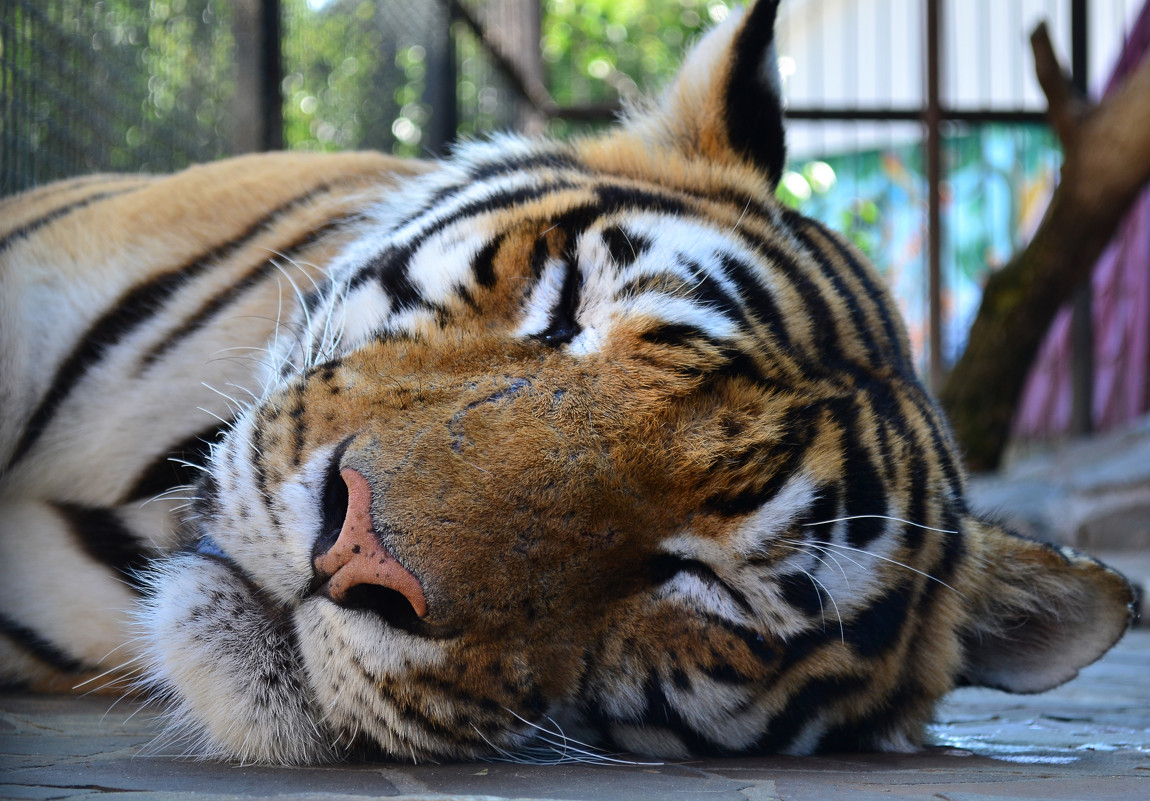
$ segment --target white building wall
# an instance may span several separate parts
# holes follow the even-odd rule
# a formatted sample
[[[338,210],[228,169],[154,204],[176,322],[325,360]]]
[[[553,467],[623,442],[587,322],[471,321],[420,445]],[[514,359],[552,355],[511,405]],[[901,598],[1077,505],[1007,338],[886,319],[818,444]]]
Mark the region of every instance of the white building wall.
[[[924,104],[925,50],[925,0],[790,0],[782,5],[778,29],[780,62],[788,105],[798,108],[917,108]],[[945,106],[962,109],[1012,109],[1045,110],[1045,100],[1035,78],[1028,36],[1040,20],[1046,19],[1058,55],[1068,67],[1070,48],[1070,0],[944,0],[942,10],[941,94]],[[917,125],[831,124],[790,124],[790,148],[795,159],[869,149],[919,136]],[[1093,0],[1089,1],[1089,84],[1100,92],[1114,65],[1127,32],[1144,0]]]

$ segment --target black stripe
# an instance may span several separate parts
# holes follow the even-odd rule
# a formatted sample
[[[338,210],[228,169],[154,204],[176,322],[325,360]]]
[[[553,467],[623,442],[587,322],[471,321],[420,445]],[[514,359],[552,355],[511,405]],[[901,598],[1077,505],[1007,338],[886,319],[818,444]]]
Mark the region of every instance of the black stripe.
[[[949,430],[942,421],[939,409],[927,394],[925,389],[915,381],[907,384],[907,396],[919,411],[927,427],[934,453],[946,477],[947,487],[954,492],[954,499],[961,513],[967,510],[966,500],[962,491],[964,487],[963,473],[954,460],[957,449]]]
[[[643,725],[668,729],[680,739],[692,755],[697,756],[719,757],[732,755],[732,750],[723,748],[708,739],[687,722],[670,701],[663,689],[663,682],[652,669],[644,685],[646,705],[642,721]]]
[[[568,154],[553,151],[532,154],[522,158],[512,158],[479,165],[469,172],[469,183],[484,181],[497,176],[517,171],[529,172],[541,168],[586,173],[586,168]]]
[[[53,507],[67,525],[76,540],[86,554],[96,561],[109,567],[118,574],[133,580],[150,562],[141,542],[128,528],[113,510],[100,507],[93,507],[70,503],[54,502]]]
[[[306,436],[308,425],[305,419],[306,409],[303,392],[297,392],[295,401],[289,413],[292,423],[292,465],[297,468],[301,465],[304,448],[306,444]]]
[[[547,328],[538,334],[538,338],[548,345],[555,346],[569,342],[582,331],[577,321],[577,312],[580,300],[582,277],[573,259],[564,263],[565,272],[559,300],[550,315]]]
[[[782,119],[781,99],[776,95],[775,85],[765,79],[764,68],[778,69],[773,63],[766,65],[764,60],[774,39],[774,27],[778,0],[760,0],[748,13],[734,44],[731,71],[724,97],[724,113],[727,132],[733,149],[751,160],[776,183],[781,179],[785,157],[785,135]]]
[[[223,291],[210,298],[194,313],[164,339],[145,353],[141,359],[138,374],[146,370],[181,342],[204,327],[225,308],[235,302],[239,296],[258,283],[275,270],[278,260],[291,261],[298,252],[310,246],[341,225],[342,221],[336,220],[313,230],[281,249],[276,260],[269,259],[247,273]]]
[[[796,355],[791,339],[787,330],[785,318],[780,313],[772,295],[755,276],[756,270],[741,260],[728,255],[721,255],[721,262],[728,277],[737,287],[744,303],[750,307],[752,313],[768,330],[778,349]]]
[[[25,626],[0,613],[0,632],[12,641],[41,661],[62,672],[69,673],[77,673],[92,669],[82,661],[68,654],[59,647]]]
[[[795,225],[792,231],[819,268],[822,274],[832,286],[837,296],[846,304],[855,335],[868,352],[868,364],[879,365],[888,363],[886,356],[881,352],[871,332],[869,323],[855,293],[848,287],[841,271],[831,264],[826,254],[808,234]],[[806,218],[798,217],[801,226],[806,222]]]
[[[271,421],[264,419],[259,419],[251,428],[248,462],[255,474],[256,496],[262,502],[269,514],[271,513],[271,495],[268,491],[268,478],[267,469],[264,459],[264,454],[269,452],[269,448],[265,444],[265,433],[271,426]],[[230,454],[234,462],[241,458],[237,449]]]
[[[598,216],[596,208],[581,206],[565,212],[554,224],[555,229],[564,233],[563,258],[565,272],[559,300],[550,316],[548,326],[538,337],[548,344],[556,345],[568,342],[582,331],[576,318],[580,301],[583,278],[578,268],[577,247],[579,239]]]
[[[480,182],[519,171],[527,173],[541,167],[564,171],[575,172],[582,175],[587,174],[586,167],[566,154],[551,152],[533,154],[522,158],[511,158],[479,165],[470,171],[464,181],[437,190],[424,205],[401,220],[393,229],[400,230],[426,214],[438,208],[445,202],[454,196]]]
[[[645,331],[640,335],[640,339],[655,345],[674,347],[682,346],[698,340],[710,341],[708,337],[702,330],[695,326],[679,323],[663,323]]]
[[[729,347],[720,349],[723,360],[721,364],[708,371],[707,376],[732,380],[737,379],[742,379],[754,385],[764,388],[771,386],[773,382],[765,376],[760,366],[750,354],[737,348]]]
[[[728,596],[747,614],[754,615],[754,609],[743,593],[724,582],[709,565],[699,560],[682,557],[671,553],[661,552],[650,558],[647,564],[648,580],[655,585],[661,585],[684,573],[694,576],[704,583],[718,589]]]
[[[477,283],[481,286],[487,288],[493,287],[496,281],[494,266],[494,259],[503,243],[504,237],[500,234],[486,244],[476,255],[473,259],[471,267]]]
[[[792,286],[804,305],[802,311],[786,318],[800,317],[807,321],[813,337],[815,352],[807,362],[838,366],[847,363],[837,328],[837,318],[823,294],[803,267],[783,252],[777,244],[750,232],[744,227],[733,232],[770,264],[769,269],[777,270]]]
[[[919,604],[924,606],[933,601],[934,595],[940,592],[952,592],[952,588],[944,584],[950,582],[954,573],[966,555],[966,540],[962,533],[963,528],[958,515],[947,500],[942,500],[943,508],[938,527],[949,531],[960,532],[953,534],[940,534],[943,551],[936,563],[930,566],[926,571],[934,580],[927,581]]]
[[[922,546],[928,532],[920,526],[926,525],[926,503],[927,499],[926,470],[922,455],[917,447],[912,447],[905,468],[909,477],[908,498],[906,516],[909,521],[920,525],[905,526],[902,537],[904,544],[912,550],[916,550]]]
[[[719,281],[698,262],[689,258],[684,254],[676,254],[682,263],[691,271],[694,279],[691,290],[696,299],[710,306],[724,315],[733,319],[739,329],[744,332],[750,332],[750,327],[745,314],[738,301],[729,294]]]
[[[97,193],[57,208],[11,231],[0,240],[0,252],[6,250],[17,240],[26,238],[38,230],[65,216],[104,199],[128,194],[140,188],[138,185],[127,189],[111,190]]]
[[[626,209],[649,211],[656,211],[675,216],[681,215],[689,209],[682,198],[668,193],[609,183],[602,183],[595,186],[595,193],[598,200],[600,213],[611,213]]]
[[[834,416],[844,431],[843,470],[843,516],[868,516],[847,521],[846,541],[852,548],[865,549],[882,534],[888,520],[876,515],[886,515],[888,511],[887,489],[878,468],[862,441],[859,422],[862,399],[861,394],[854,399],[835,404]]]
[[[816,497],[795,528],[797,538],[801,540],[809,539],[817,543],[825,544],[829,541],[834,525],[831,521],[842,517],[842,481],[821,486]],[[822,551],[817,547],[812,547],[812,553],[822,555]]]
[[[843,640],[853,648],[861,659],[877,659],[896,645],[905,627],[906,619],[914,595],[910,583],[904,583],[892,589],[860,611],[850,622],[843,624],[842,631]]]
[[[833,753],[876,750],[876,745],[893,735],[897,736],[917,726],[917,721],[908,719],[909,715],[923,708],[931,696],[914,675],[909,675],[907,662],[895,685],[894,691],[885,698],[871,699],[867,713],[843,722],[829,729],[820,743],[820,750]]]
[[[548,262],[551,258],[551,252],[549,240],[546,236],[540,236],[536,240],[531,253],[529,264],[531,275],[536,280],[541,277]]]
[[[548,194],[579,187],[570,181],[552,181],[532,187],[523,187],[495,193],[489,196],[472,201],[460,207],[449,215],[436,218],[425,228],[420,231],[405,245],[399,247],[410,250],[414,253],[427,239],[459,221],[479,214],[508,208],[538,199]],[[419,215],[415,215],[412,220],[418,219]],[[428,214],[435,209],[428,208]]]
[[[415,245],[409,245],[390,248],[374,257],[369,265],[375,278],[392,302],[392,311],[412,309],[425,306],[426,302],[418,288],[410,281],[409,268],[415,249]]]
[[[177,290],[190,283],[201,274],[239,249],[291,210],[330,188],[327,184],[321,184],[286,202],[254,222],[236,238],[216,245],[210,250],[179,268],[159,275],[131,289],[92,325],[58,369],[51,385],[31,417],[4,472],[26,455],[46,430],[58,409],[79,382],[112,348],[146,321],[162,311],[165,303]]]
[[[769,473],[761,485],[749,487],[734,493],[718,493],[705,499],[704,508],[724,516],[735,516],[749,514],[771,499],[798,470],[806,457],[823,412],[823,407],[818,404],[810,404],[791,409],[782,428],[786,433],[783,440],[772,440],[756,444],[748,449],[747,464],[756,459],[762,464],[762,473]]]
[[[210,449],[210,444],[216,442],[230,426],[223,423],[218,423],[192,435],[173,445],[156,458],[138,474],[129,491],[123,495],[122,502],[150,499],[174,487],[193,484],[202,476],[202,471],[181,463],[203,464]]]
[[[643,235],[625,231],[620,225],[606,227],[602,234],[603,241],[613,262],[620,268],[627,268],[651,248],[651,241]]]
[[[788,747],[806,723],[817,717],[822,708],[838,702],[847,695],[864,690],[867,686],[867,678],[860,676],[845,677],[828,676],[809,680],[799,691],[791,695],[786,707],[768,721],[767,730],[757,743],[754,750],[760,753],[775,753]]]
[[[818,222],[787,209],[784,213],[788,219],[799,218],[808,226],[816,229],[837,253],[842,261],[847,264],[853,274],[876,309],[889,345],[888,354],[902,374],[910,376],[914,375],[914,370],[910,360],[910,354],[904,350],[892,310],[887,302],[885,293],[872,279],[872,272],[857,260],[838,235],[828,230]]]

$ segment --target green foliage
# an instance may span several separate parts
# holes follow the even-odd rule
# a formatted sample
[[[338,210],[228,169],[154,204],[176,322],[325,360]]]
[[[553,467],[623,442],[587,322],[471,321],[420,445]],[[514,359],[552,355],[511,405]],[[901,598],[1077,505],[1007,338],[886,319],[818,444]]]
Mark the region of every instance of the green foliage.
[[[561,105],[607,102],[642,91],[655,91],[673,75],[692,41],[704,30],[725,17],[736,3],[731,0],[544,0],[542,52],[547,71],[547,83],[556,101]],[[552,127],[554,133],[565,134],[569,126],[561,123]]]
[[[301,0],[283,0],[284,36],[282,52],[286,75],[283,86],[286,147],[300,149],[331,150],[369,147],[408,156],[422,155],[425,145],[425,128],[432,110],[425,101],[430,40],[436,38],[436,26],[442,26],[437,4],[404,2],[400,0],[337,0],[323,4]]]
[[[167,170],[230,153],[236,85],[233,5],[225,0],[10,0],[2,4],[0,23],[16,33],[0,59],[0,80],[5,93],[16,99],[0,122],[6,143],[2,190],[8,192],[56,177],[91,170]],[[437,113],[453,112],[460,136],[476,135],[514,125],[515,95],[478,39],[461,23],[453,27],[455,74],[445,74],[446,4],[395,0],[282,0],[284,141],[287,147],[326,150],[370,147],[406,155],[424,155],[429,145],[429,123]],[[559,104],[610,103],[639,89],[657,89],[673,72],[692,38],[726,13],[734,0],[543,0],[542,46],[548,88]],[[430,89],[454,81],[456,108],[435,109]],[[556,120],[551,131],[562,136],[571,126]],[[485,0],[466,0],[481,13]]]
[[[234,91],[230,4],[221,0],[101,0],[27,0],[0,3],[0,24],[8,29],[5,38],[9,45],[0,56],[0,79],[5,94],[16,102],[5,103],[2,126],[6,157],[2,169],[4,193],[79,172],[102,170],[166,170],[217,157],[226,151],[227,106]]]
[[[375,24],[376,6],[371,0],[334,3],[319,11],[313,11],[305,0],[283,0],[284,37],[281,50],[286,74],[282,85],[285,145],[290,148],[332,150],[357,146],[364,140],[366,129],[384,124],[384,105],[364,92],[382,56],[384,35]]]

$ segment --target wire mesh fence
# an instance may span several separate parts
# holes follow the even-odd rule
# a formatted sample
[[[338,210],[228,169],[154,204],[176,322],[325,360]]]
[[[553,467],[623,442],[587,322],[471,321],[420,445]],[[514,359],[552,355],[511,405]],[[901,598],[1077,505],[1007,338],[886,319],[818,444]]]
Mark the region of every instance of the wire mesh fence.
[[[285,146],[292,148],[323,149],[373,148],[405,155],[419,155],[437,151],[454,132],[450,102],[455,84],[446,8],[442,2],[411,3],[406,0],[337,0],[321,4],[311,0],[283,0],[284,36],[281,47],[285,75],[282,86]]]
[[[173,0],[169,3],[143,3],[126,0],[6,0],[0,7],[0,87],[4,99],[0,122],[0,193],[6,194],[70,174],[110,170],[167,170],[227,153],[228,102],[234,82],[229,4],[218,0]]]
[[[723,19],[738,0],[99,0],[0,0],[0,196],[67,175],[109,170],[165,171],[251,149],[272,146],[326,150],[372,148],[407,156],[440,155],[454,139],[512,127],[561,135],[608,122],[628,96],[658,90],[702,31]],[[959,356],[987,271],[1003,261],[1031,232],[1057,177],[1059,147],[1041,121],[1042,99],[1034,82],[1025,37],[1039,17],[1047,18],[1060,53],[1070,53],[1073,6],[1088,8],[1090,83],[1105,77],[1140,0],[795,0],[784,4],[778,28],[780,68],[787,97],[791,161],[781,183],[781,199],[845,232],[884,269],[906,314],[921,369],[938,373]],[[934,135],[924,136],[930,106],[926,78],[929,8],[937,9],[936,51],[942,55],[935,110],[941,120]],[[273,68],[254,81],[252,47],[260,48]],[[253,21],[271,16],[273,34],[252,30]],[[927,168],[932,141],[938,170]]]

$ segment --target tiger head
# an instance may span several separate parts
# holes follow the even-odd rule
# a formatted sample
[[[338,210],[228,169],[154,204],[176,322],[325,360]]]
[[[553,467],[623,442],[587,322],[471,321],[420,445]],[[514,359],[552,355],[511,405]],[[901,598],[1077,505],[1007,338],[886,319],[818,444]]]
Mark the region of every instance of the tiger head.
[[[214,448],[194,507],[200,545],[157,566],[143,617],[156,691],[171,698],[175,720],[205,753],[246,760],[304,763],[364,752],[405,759],[464,758],[518,751],[564,730],[630,751],[667,756],[851,748],[915,748],[936,699],[959,683],[1035,692],[1065,681],[1111,646],[1127,626],[1131,591],[1120,577],[1083,556],[1020,539],[967,509],[961,460],[940,413],[917,380],[897,310],[876,272],[846,241],[774,200],[785,149],[772,43],[776,3],[764,0],[726,20],[699,43],[662,99],[633,108],[619,126],[597,137],[559,143],[503,138],[468,145],[367,209],[349,246],[274,343],[268,389]]]

